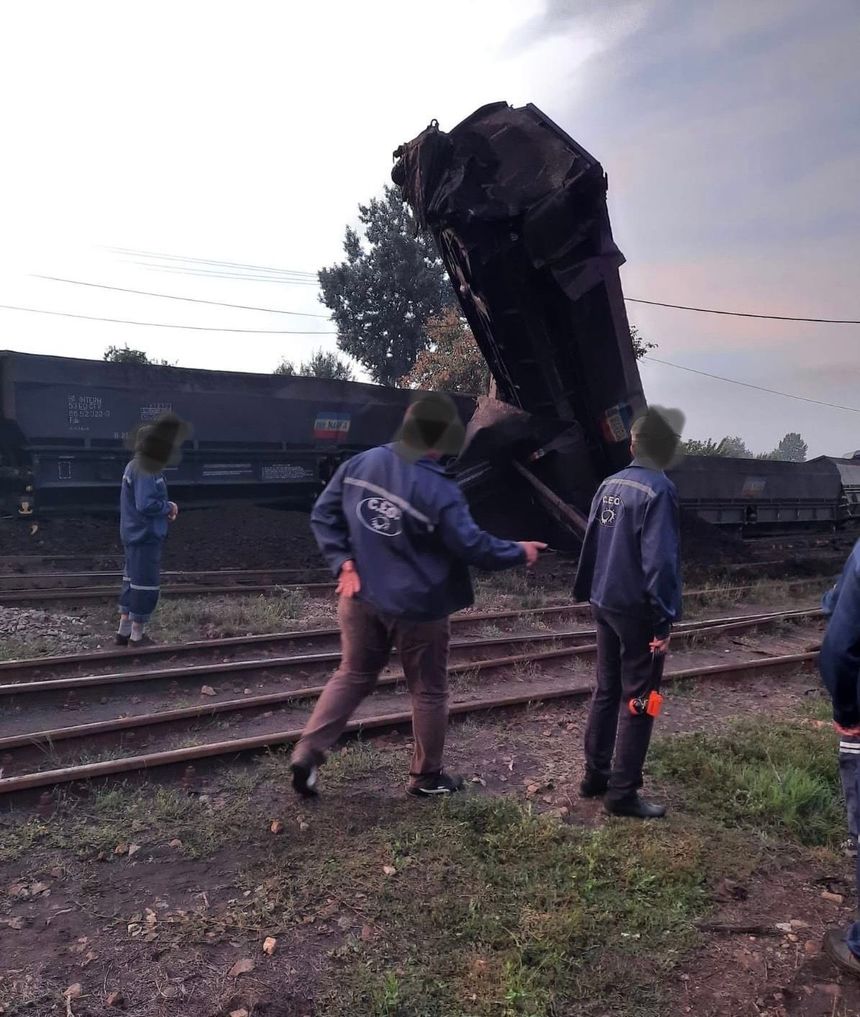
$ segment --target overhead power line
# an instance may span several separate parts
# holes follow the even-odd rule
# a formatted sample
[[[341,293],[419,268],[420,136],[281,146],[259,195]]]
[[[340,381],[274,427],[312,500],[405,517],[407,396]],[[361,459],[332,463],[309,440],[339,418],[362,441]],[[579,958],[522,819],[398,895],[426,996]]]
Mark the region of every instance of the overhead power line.
[[[183,296],[146,291],[84,281],[35,274],[31,277],[45,280],[76,285],[139,295],[219,306],[238,309],[243,309],[295,316],[302,316],[328,319],[329,315],[310,312],[301,312],[251,305],[243,305]]]
[[[154,258],[159,260],[190,265],[195,265],[200,268],[208,266],[214,270],[233,270],[280,275],[298,278],[304,278],[316,281],[317,273],[305,270],[286,269],[242,263],[197,258],[131,249],[115,248],[108,248],[114,253],[138,257]]]
[[[103,317],[12,305],[0,304],[0,309],[94,321],[141,326],[211,332],[286,335],[304,335],[313,336],[336,335],[337,331],[303,331],[259,329],[216,327],[141,321]]]
[[[205,271],[197,269],[155,265],[146,262],[136,261],[130,263],[142,266],[151,271],[195,276],[212,279],[233,279],[241,281],[259,281],[273,283],[280,285],[300,285],[318,287],[318,282],[307,279],[292,279],[270,276],[223,272]]]
[[[852,407],[819,400],[761,386],[691,368],[679,364],[659,359],[647,353],[643,359],[691,373],[728,383],[796,400],[851,412],[860,413],[860,407]]]
[[[760,319],[810,323],[823,324],[845,324],[856,325],[860,324],[860,319],[839,319],[817,318],[742,312],[675,304],[637,298],[625,297],[624,301],[654,306],[670,308],[708,314]]]

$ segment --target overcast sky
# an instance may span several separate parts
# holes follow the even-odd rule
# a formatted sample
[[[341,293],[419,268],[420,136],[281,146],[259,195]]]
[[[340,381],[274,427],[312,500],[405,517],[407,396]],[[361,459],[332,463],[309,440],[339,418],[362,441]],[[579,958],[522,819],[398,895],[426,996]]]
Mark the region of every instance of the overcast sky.
[[[389,178],[392,150],[436,118],[445,130],[487,101],[534,102],[601,160],[609,175],[613,232],[627,259],[622,278],[628,297],[799,316],[860,318],[860,103],[860,4],[855,0],[600,0],[437,0],[431,7],[380,0],[288,4],[260,0],[5,4],[0,17],[1,158],[0,303],[101,316],[210,326],[326,332],[327,320],[216,308],[32,279],[39,274],[316,314],[323,312],[314,285],[178,274],[172,261],[115,251],[140,251],[311,272],[340,258],[344,224]],[[817,326],[708,316],[630,304],[630,320],[660,345],[654,356],[675,364],[846,406],[860,407],[860,326]],[[297,361],[317,346],[333,348],[334,336],[217,334],[99,323],[0,309],[0,348],[100,358],[107,344],[127,344],[186,366],[269,371],[284,354]],[[648,400],[685,409],[690,437],[741,434],[755,451],[770,449],[787,430],[801,430],[814,455],[860,448],[860,415],[760,393],[649,362],[641,372]]]

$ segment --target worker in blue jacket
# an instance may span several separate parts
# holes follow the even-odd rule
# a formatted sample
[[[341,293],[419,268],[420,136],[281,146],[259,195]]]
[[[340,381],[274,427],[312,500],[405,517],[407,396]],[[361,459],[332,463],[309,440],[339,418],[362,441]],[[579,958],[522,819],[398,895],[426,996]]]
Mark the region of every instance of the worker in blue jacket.
[[[371,692],[395,645],[411,697],[415,747],[406,791],[416,797],[444,796],[460,789],[463,780],[443,772],[442,761],[448,718],[447,670],[450,614],[474,603],[469,565],[492,571],[534,564],[544,543],[500,540],[481,530],[473,520],[462,492],[439,460],[459,452],[465,433],[453,401],[440,394],[425,395],[410,406],[396,442],[358,454],[340,466],[313,509],[310,523],[319,546],[337,581],[342,662],[320,697],[292,756],[293,786],[303,797],[316,794],[317,770],[360,702]]]
[[[839,768],[847,810],[849,830],[860,849],[860,540],[851,552],[838,582],[823,598],[822,605],[828,624],[819,657],[819,665],[823,681],[832,699],[834,724],[839,736]],[[840,968],[856,976],[860,976],[860,919],[846,930],[831,930],[824,937],[824,951]],[[860,853],[856,860],[857,900],[860,905]]]
[[[659,703],[658,690],[673,623],[681,617],[681,597],[678,496],[674,485],[663,472],[675,455],[683,422],[680,411],[651,408],[631,428],[632,465],[603,481],[594,497],[574,586],[574,598],[591,602],[597,631],[597,679],[585,732],[585,775],[580,788],[583,797],[604,797],[604,806],[611,814],[653,819],[665,815],[665,808],[641,799],[642,772]]]
[[[116,639],[118,645],[137,647],[153,642],[145,633],[145,628],[159,600],[161,554],[169,523],[178,517],[178,505],[168,499],[167,485],[160,466],[167,460],[159,443],[159,427],[140,428],[137,436],[134,459],[125,466],[122,480],[120,503],[120,533],[125,555],[122,586],[119,600],[120,618]]]

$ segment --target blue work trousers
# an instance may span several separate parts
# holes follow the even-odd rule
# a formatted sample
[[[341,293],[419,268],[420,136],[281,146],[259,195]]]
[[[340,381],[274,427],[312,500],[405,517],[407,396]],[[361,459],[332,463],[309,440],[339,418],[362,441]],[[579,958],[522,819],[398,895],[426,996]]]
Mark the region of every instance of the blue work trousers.
[[[839,750],[839,769],[846,805],[849,830],[856,847],[860,848],[860,736],[851,736],[841,735]],[[846,943],[855,955],[860,958],[860,919],[851,925],[846,934]],[[856,868],[857,902],[860,907],[860,851],[855,862]]]
[[[118,605],[123,614],[128,614],[132,622],[144,623],[148,622],[158,602],[160,590],[160,571],[162,547],[161,541],[124,546],[125,557],[122,586]]]

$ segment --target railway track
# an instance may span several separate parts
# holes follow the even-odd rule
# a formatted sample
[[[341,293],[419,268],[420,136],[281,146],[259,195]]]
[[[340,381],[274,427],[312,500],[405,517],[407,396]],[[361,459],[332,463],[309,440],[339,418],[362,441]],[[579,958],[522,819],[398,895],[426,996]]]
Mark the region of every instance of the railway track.
[[[242,570],[236,570],[231,583],[210,582],[200,583],[172,580],[161,585],[161,595],[170,597],[189,596],[246,594],[252,593],[267,595],[278,594],[289,590],[302,591],[311,596],[325,595],[334,590],[336,584],[332,582],[303,582],[291,581],[289,576],[282,582],[260,583],[246,580],[248,573]],[[121,578],[117,573],[111,585],[76,586],[68,585],[49,587],[35,585],[5,588],[0,581],[0,605],[14,605],[48,601],[115,600],[119,593]],[[55,578],[66,580],[70,579],[70,574],[56,574]],[[274,575],[276,571],[268,570],[265,575]],[[219,573],[208,573],[217,579]],[[190,576],[191,572],[174,575]],[[97,575],[91,573],[86,575],[93,577]]]
[[[135,669],[107,674],[8,682],[0,688],[5,713],[17,729],[0,739],[0,794],[284,744],[298,737],[311,701],[320,694],[324,681],[339,656],[337,650],[172,668]],[[473,639],[455,638],[452,644],[453,714],[463,714],[589,694],[591,686],[577,670],[577,664],[591,661],[596,650],[593,629],[562,629]],[[812,622],[820,612],[812,608],[763,614],[706,619],[677,627],[672,644],[683,646],[679,667],[667,674],[667,681],[761,673],[782,673],[813,661],[816,653],[808,648],[801,654],[760,654],[730,664],[702,664],[693,658],[705,643],[782,623]],[[407,724],[410,713],[398,707],[404,676],[395,670],[384,673],[372,705],[382,710],[357,717],[348,730],[375,730]],[[219,687],[204,685],[199,691],[218,699],[179,706],[169,700],[177,691],[204,679]],[[130,684],[149,694],[143,710],[116,715],[117,703],[128,708]],[[55,723],[69,709],[85,715],[83,723]],[[244,682],[274,691],[226,688],[239,674]],[[210,737],[226,726],[246,732],[226,740]],[[94,750],[115,758],[86,761]],[[141,754],[134,749],[151,745],[155,738],[158,748]],[[132,697],[130,703],[143,704],[141,697]]]

